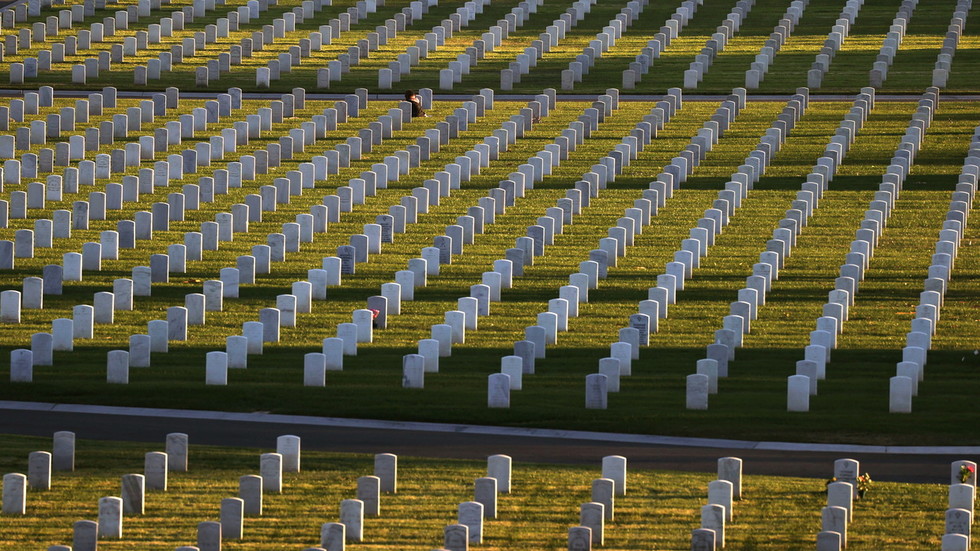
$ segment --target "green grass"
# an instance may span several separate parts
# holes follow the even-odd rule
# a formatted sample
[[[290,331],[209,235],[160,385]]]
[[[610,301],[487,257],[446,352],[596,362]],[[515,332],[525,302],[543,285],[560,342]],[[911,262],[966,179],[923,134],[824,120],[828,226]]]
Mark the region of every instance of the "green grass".
[[[18,88],[31,89],[43,85],[93,90],[108,85],[134,90],[133,69],[204,28],[245,2],[231,1],[191,23],[160,44],[152,44],[83,85],[69,85],[71,66],[96,55],[189,2],[178,0],[76,56],[69,57]],[[893,93],[918,93],[931,83],[932,70],[955,6],[954,0],[941,0],[917,8],[882,91]],[[820,93],[854,93],[868,83],[868,74],[898,7],[893,0],[868,0],[824,80]],[[843,3],[814,3],[809,5],[791,37],[779,52],[758,92],[762,93],[790,93],[807,82],[806,73],[840,13]],[[718,55],[697,93],[718,94],[744,84],[744,74],[790,3],[784,0],[759,0],[725,50]],[[650,70],[633,93],[662,93],[669,87],[682,85],[683,73],[733,7],[729,0],[707,0]],[[673,13],[676,3],[651,3],[572,93],[595,94],[622,83],[622,72]],[[619,12],[626,2],[600,2],[514,87],[514,93],[536,93],[546,87],[560,88],[558,75]],[[499,88],[499,73],[571,5],[567,2],[547,2],[464,78],[453,93],[472,93],[484,87]],[[377,72],[464,3],[460,0],[441,3],[346,74],[341,81],[320,92],[343,93],[360,87],[379,92]],[[438,86],[438,73],[516,5],[516,1],[494,3],[402,78],[393,90]],[[329,44],[273,83],[271,91],[288,91],[297,86],[315,90],[316,71],[409,4],[406,0],[392,0]],[[353,0],[338,0],[286,35],[212,82],[208,90],[221,91],[233,86],[254,89],[256,70],[354,4]],[[271,21],[300,4],[300,0],[284,0],[263,14],[263,19],[246,24],[177,66],[160,81],[150,81],[150,87],[177,86],[183,90],[195,90],[194,70]],[[947,88],[952,93],[974,93],[980,43],[976,27],[968,24],[961,39]],[[53,43],[115,13],[116,5],[48,40]],[[48,46],[42,42],[5,59],[17,63]],[[56,6],[16,27],[23,29],[66,6]],[[9,69],[0,70],[0,82],[8,82]]]
[[[147,492],[145,515],[124,518],[123,540],[100,540],[100,548],[115,550],[169,549],[195,543],[197,523],[217,519],[220,499],[237,496],[238,476],[257,473],[260,450],[191,446],[189,472],[170,474],[168,492]],[[73,521],[96,518],[98,498],[119,493],[120,475],[142,471],[143,453],[159,449],[160,445],[79,441],[74,473],[55,472],[51,491],[29,491],[27,516],[4,515],[0,522],[5,532],[0,551],[69,543]],[[365,517],[364,542],[350,544],[360,549],[382,550],[429,549],[441,546],[443,526],[456,522],[456,504],[473,499],[473,480],[485,474],[485,462],[399,457],[398,493],[381,495],[381,517]],[[320,524],[338,521],[340,499],[355,498],[356,478],[372,473],[372,456],[304,451],[301,473],[285,473],[283,494],[265,494],[263,517],[245,517],[244,540],[224,542],[228,549],[304,548],[318,544]],[[511,493],[498,495],[498,518],[484,521],[484,543],[478,547],[492,551],[521,548],[553,550],[566,549],[567,528],[579,524],[579,505],[590,500],[591,481],[601,475],[598,456],[592,466],[576,466],[514,462]],[[707,486],[715,474],[644,470],[630,466],[625,497],[616,497],[615,520],[606,522],[604,550],[690,549],[690,530],[699,527],[700,507],[707,502]],[[826,505],[823,479],[748,475],[743,477],[743,499],[734,505],[734,521],[726,527],[727,547],[734,549],[774,550],[811,548],[820,527],[820,508]],[[942,485],[877,482],[865,498],[856,502],[848,537],[850,549],[914,550],[938,547],[942,532],[947,489]],[[49,447],[49,439],[3,436],[2,472],[24,472],[28,452]]]
[[[224,349],[224,340],[306,274],[401,196],[500,124],[521,105],[504,103],[421,167],[372,198],[252,286],[244,286],[239,300],[225,300],[225,312],[209,313],[206,327],[191,327],[191,339],[153,357],[153,368],[132,370],[130,386],[106,385],[105,352],[127,347],[129,334],[145,333],[147,320],[165,318],[165,307],[176,305],[265,237],[376,160],[408,143],[456,106],[439,101],[430,118],[412,124],[316,191],[307,192],[220,248],[138,301],[136,312],[117,312],[114,326],[97,326],[95,340],[76,342],[75,353],[57,353],[54,367],[37,368],[33,385],[14,385],[0,371],[0,398],[9,399],[292,413],[760,439],[894,443],[972,444],[977,439],[945,421],[951,411],[968,411],[976,380],[978,265],[975,229],[967,230],[922,386],[910,417],[887,414],[888,378],[893,374],[939,227],[976,122],[972,104],[944,101],[886,230],[820,392],[805,415],[785,413],[785,384],[806,343],[859,221],[915,106],[908,102],[879,102],[790,259],[708,412],[684,410],[684,379],[694,368],[769,235],[850,104],[816,101],[680,296],[618,394],[611,395],[608,411],[584,410],[583,381],[592,372],[675,249],[781,109],[782,103],[751,102],[732,128],[591,297],[521,391],[513,394],[510,410],[486,410],[486,380],[512,348],[598,240],[712,112],[716,104],[690,102],[644,152],[552,245],[466,338],[420,391],[400,388],[401,361],[457,301],[560,195],[645,115],[653,104],[626,102],[584,145],[492,226],[403,307],[403,313],[356,356],[345,358],[345,371],[328,373],[327,388],[302,388],[302,355],[313,351],[374,294],[490,187],[548,142],[581,113],[584,103],[561,102],[555,112],[482,174],[466,184],[349,277],[294,328],[283,329],[281,342],[250,358],[249,370],[232,371],[227,388],[203,385],[204,353]],[[288,164],[174,224],[171,228],[78,282],[67,284],[62,297],[47,297],[44,311],[25,310],[22,324],[0,326],[0,358],[28,344],[31,332],[49,331],[52,318],[71,317],[71,306],[89,302],[94,291],[111,290],[111,282],[192,230],[292,167]],[[173,185],[80,232],[54,250],[38,249],[34,260],[18,259],[17,269],[0,276],[2,288],[20,288],[21,281],[107,229],[175,189]],[[365,116],[341,126],[335,136],[292,160],[300,163],[343,139],[389,106],[373,101]],[[295,122],[287,121],[270,136],[239,149],[240,154],[262,146]],[[33,220],[13,220],[3,235],[10,239],[15,228],[32,227]],[[318,114],[324,105],[310,101],[298,119]],[[184,111],[197,102],[184,100]]]

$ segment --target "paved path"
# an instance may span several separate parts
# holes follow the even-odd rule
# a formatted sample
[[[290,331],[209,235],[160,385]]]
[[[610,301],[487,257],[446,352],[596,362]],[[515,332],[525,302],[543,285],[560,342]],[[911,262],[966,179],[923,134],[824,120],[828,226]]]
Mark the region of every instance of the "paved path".
[[[72,430],[82,439],[152,442],[162,442],[169,431],[189,433],[192,444],[271,448],[279,434],[301,435],[304,449],[343,452],[370,453],[390,452],[410,456],[482,459],[497,452],[511,455],[515,461],[599,465],[602,456],[616,454],[627,456],[632,469],[661,469],[704,472],[715,471],[718,457],[737,456],[745,459],[744,473],[822,478],[830,475],[834,459],[845,457],[858,459],[875,480],[939,483],[948,483],[950,461],[980,456],[980,447],[953,447],[943,448],[860,446],[737,441],[573,431],[330,418],[259,413],[239,413],[0,401],[0,433],[47,436],[58,430]]]

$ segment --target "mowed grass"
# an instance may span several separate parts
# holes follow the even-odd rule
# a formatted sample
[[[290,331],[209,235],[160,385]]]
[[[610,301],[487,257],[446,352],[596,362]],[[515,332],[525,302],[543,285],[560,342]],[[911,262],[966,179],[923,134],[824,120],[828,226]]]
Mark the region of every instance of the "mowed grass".
[[[195,70],[301,4],[301,0],[283,0],[262,15],[176,65],[162,80],[149,81],[151,87],[177,86],[183,90],[221,91],[233,86],[255,89],[255,71],[355,4],[354,0],[338,0],[272,43],[202,88],[195,85]],[[234,0],[186,24],[185,29],[122,60],[83,84],[70,84],[71,67],[101,53],[191,2],[177,0],[78,54],[16,87],[28,89],[43,85],[93,90],[108,85],[134,90],[133,71],[183,39],[191,37],[246,2]],[[931,82],[932,71],[956,4],[954,0],[936,0],[916,9],[882,91],[893,93],[918,93]],[[854,93],[868,83],[870,70],[900,4],[894,0],[867,0],[861,10],[819,91],[823,93]],[[844,2],[816,2],[808,6],[790,38],[780,50],[758,92],[763,93],[790,93],[807,83],[807,72],[840,14]],[[759,0],[725,50],[718,54],[697,92],[716,94],[744,84],[744,75],[790,4],[789,0]],[[669,87],[683,85],[683,73],[735,5],[730,0],[706,0],[679,36],[655,62],[632,93],[662,93]],[[622,83],[622,74],[673,13],[677,3],[651,3],[571,92],[593,94]],[[599,2],[513,88],[514,93],[536,93],[546,87],[560,88],[560,73],[619,12],[627,2]],[[543,3],[522,27],[511,33],[454,87],[453,93],[472,93],[482,88],[500,88],[500,73],[572,5],[569,1]],[[323,92],[348,92],[360,86],[380,93],[377,73],[464,4],[463,0],[448,0],[430,8],[426,15],[380,47]],[[515,0],[492,3],[392,86],[394,92],[407,88],[439,87],[439,69],[444,69],[519,3]],[[270,91],[288,91],[297,86],[316,90],[316,72],[410,4],[407,0],[390,0],[334,40],[271,83]],[[967,25],[959,43],[947,91],[959,93],[974,93],[980,35],[975,26]],[[5,58],[7,62],[19,62],[89,26],[134,1],[125,0],[54,36]],[[55,5],[16,27],[26,28],[65,7]],[[0,68],[0,82],[9,82],[9,68]]]
[[[197,523],[218,520],[220,499],[237,496],[239,476],[257,473],[261,449],[223,448],[191,445],[189,473],[170,473],[167,492],[148,491],[144,516],[125,516],[122,540],[100,540],[100,550],[161,550],[195,544]],[[158,444],[78,441],[75,473],[55,472],[51,491],[29,491],[26,516],[3,515],[0,520],[4,533],[0,550],[10,551],[70,543],[72,522],[96,518],[98,498],[119,494],[121,475],[142,472],[143,453],[160,449]],[[485,461],[399,457],[397,494],[382,494],[380,517],[365,517],[364,541],[350,544],[362,550],[417,550],[441,547],[443,527],[456,522],[456,505],[473,499],[473,480],[486,474]],[[320,524],[338,521],[340,500],[355,498],[356,479],[372,473],[372,456],[303,451],[301,473],[285,473],[283,493],[264,495],[264,515],[245,519],[243,540],[225,541],[223,547],[234,550],[297,549],[318,545]],[[600,457],[591,465],[533,464],[514,459],[511,494],[498,494],[498,518],[485,520],[483,550],[496,551],[517,549],[566,550],[567,528],[579,524],[579,504],[590,501],[591,481],[601,476]],[[615,519],[606,522],[604,550],[690,549],[690,530],[700,527],[700,507],[707,503],[707,485],[716,475],[629,468],[626,496],[615,498]],[[734,521],[725,526],[728,549],[776,550],[812,548],[820,525],[820,510],[826,503],[823,479],[748,475],[743,477],[743,499],[734,504]],[[853,520],[847,529],[850,549],[916,550],[939,547],[948,492],[944,485],[877,482],[864,499],[855,502]],[[49,438],[2,436],[1,472],[25,472],[27,453],[50,446]]]
[[[882,239],[821,388],[807,415],[785,413],[786,376],[792,375],[859,222],[916,105],[908,102],[879,102],[798,243],[708,411],[684,409],[684,377],[692,372],[776,225],[850,104],[846,102],[815,102],[726,228],[632,369],[605,411],[584,409],[584,376],[592,373],[676,249],[782,108],[782,103],[751,102],[725,136],[589,298],[520,392],[513,392],[510,410],[486,409],[486,380],[558,291],[598,241],[712,113],[716,103],[688,102],[646,150],[557,239],[481,322],[426,381],[425,390],[401,389],[401,361],[445,314],[540,215],[650,111],[651,102],[625,102],[571,157],[492,225],[402,307],[402,314],[345,362],[345,371],[328,373],[326,389],[302,387],[303,354],[320,351],[320,342],[387,282],[464,211],[555,136],[589,104],[566,101],[492,165],[408,229],[319,302],[262,355],[249,357],[249,369],[231,371],[229,387],[204,386],[204,353],[224,349],[226,340],[300,279],[406,193],[517,112],[522,104],[504,102],[422,165],[334,225],[242,291],[241,299],[225,301],[224,312],[209,312],[206,327],[191,326],[188,342],[172,342],[168,354],[154,354],[150,369],[133,369],[129,386],[105,384],[106,351],[127,348],[129,335],[145,333],[147,320],[165,319],[166,307],[177,305],[265,238],[382,157],[407,145],[457,105],[439,101],[430,118],[413,122],[362,160],[263,219],[165,284],[155,284],[152,297],[138,298],[135,312],[117,312],[114,325],[96,326],[96,339],[76,341],[74,353],[55,353],[55,366],[36,369],[34,384],[10,384],[3,367],[0,398],[196,409],[218,409],[741,438],[879,443],[975,444],[976,437],[945,421],[952,411],[969,411],[978,364],[978,259],[975,228],[966,232],[913,415],[887,414],[888,378],[893,375],[933,248],[976,121],[971,103],[943,102]],[[278,169],[171,224],[171,230],[103,265],[103,270],[66,285],[63,297],[47,297],[44,311],[25,310],[21,325],[0,325],[0,358],[29,345],[31,333],[50,331],[51,319],[71,316],[71,310],[160,252],[261,186],[366,125],[390,105],[373,101],[364,115]],[[108,215],[112,218],[17,263],[17,269],[2,275],[2,288],[11,289],[87,241],[177,189],[174,184]],[[304,111],[237,153],[253,151],[326,106],[310,101]],[[33,220],[13,220],[2,236],[10,240],[15,229],[33,227]],[[69,197],[30,216],[40,218],[78,198]],[[198,104],[184,100],[182,111]],[[246,111],[267,103],[248,103]]]

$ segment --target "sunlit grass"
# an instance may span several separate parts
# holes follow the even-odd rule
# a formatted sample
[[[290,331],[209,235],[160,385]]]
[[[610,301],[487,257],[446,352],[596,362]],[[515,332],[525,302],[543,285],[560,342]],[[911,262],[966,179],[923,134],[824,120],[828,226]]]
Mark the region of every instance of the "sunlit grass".
[[[785,377],[791,375],[859,222],[915,107],[911,102],[879,102],[789,260],[708,413],[685,411],[683,385],[770,235],[850,104],[815,101],[678,299],[618,395],[610,396],[610,410],[600,413],[583,409],[583,377],[593,371],[679,244],[784,105],[777,102],[751,102],[719,144],[645,231],[568,327],[506,410],[486,410],[486,376],[499,370],[499,358],[507,354],[599,240],[713,112],[714,103],[689,102],[651,145],[549,247],[468,335],[419,392],[400,388],[401,360],[444,317],[504,252],[654,105],[649,102],[624,102],[590,139],[515,205],[415,296],[383,332],[345,361],[345,371],[328,374],[328,389],[302,388],[302,354],[320,351],[320,343],[400,270],[501,179],[549,142],[589,104],[566,101],[495,162],[388,245],[305,316],[262,356],[251,356],[249,369],[230,373],[230,386],[218,389],[202,384],[205,352],[224,349],[224,341],[298,281],[390,205],[516,113],[521,104],[504,102],[428,161],[344,217],[252,286],[243,286],[240,300],[226,300],[224,312],[209,312],[206,327],[191,326],[189,342],[171,344],[171,353],[154,355],[151,369],[134,369],[127,388],[104,384],[106,351],[127,348],[129,335],[146,332],[146,321],[165,318],[166,307],[177,305],[258,243],[384,156],[403,147],[459,104],[437,101],[430,118],[414,121],[369,155],[267,217],[164,284],[154,284],[153,296],[137,299],[137,311],[117,312],[114,326],[97,326],[93,341],[78,340],[74,354],[57,353],[54,367],[37,368],[33,385],[0,384],[0,395],[7,399],[292,412],[362,417],[381,417],[769,439],[968,443],[972,437],[941,421],[952,408],[968,408],[978,332],[976,301],[980,259],[973,251],[974,230],[967,231],[914,415],[897,417],[887,413],[887,392],[942,219],[976,121],[970,103],[943,102],[883,238],[821,390],[806,416],[785,413]],[[156,254],[257,189],[352,134],[391,105],[373,100],[366,112],[285,165],[173,223],[171,228],[76,283],[66,284],[63,297],[47,297],[44,311],[24,310],[22,324],[0,326],[1,354],[29,345],[31,333],[49,331],[52,319],[71,316],[72,305],[83,304]],[[0,276],[2,287],[19,289],[22,281],[115,224],[179,188],[175,184],[135,203],[48,249],[37,249],[35,259],[17,259],[17,269]],[[264,146],[281,132],[332,105],[309,101],[304,111],[225,160]],[[68,197],[30,215],[42,218],[82,197]],[[30,220],[12,220],[3,236],[34,225]],[[105,118],[136,103],[123,99]],[[197,100],[183,100],[181,111],[201,104]],[[243,113],[268,103],[248,101]],[[237,114],[208,130],[229,126]]]
[[[274,444],[262,450],[192,446],[188,473],[170,473],[168,492],[147,492],[145,515],[124,517],[123,540],[100,540],[99,547],[114,550],[162,550],[195,543],[197,523],[217,519],[220,499],[237,496],[238,477],[258,472],[259,453],[273,450]],[[243,540],[223,542],[226,548],[239,550],[296,549],[318,545],[320,524],[338,521],[339,500],[354,498],[357,477],[372,474],[372,456],[303,451],[301,473],[285,473],[283,494],[265,494],[263,517],[245,517]],[[71,524],[78,519],[96,519],[98,498],[119,493],[120,475],[142,471],[143,453],[160,449],[154,445],[79,441],[75,473],[55,473],[50,492],[29,492],[27,516],[4,515],[0,520],[4,533],[0,550],[17,550],[71,542]],[[364,541],[350,544],[360,549],[385,550],[430,549],[442,546],[442,527],[456,522],[456,504],[473,499],[473,481],[487,472],[485,462],[399,457],[398,493],[381,495],[381,517],[365,517]],[[601,477],[599,456],[591,467],[514,462],[511,493],[498,495],[498,518],[484,521],[484,543],[478,547],[493,551],[520,549],[566,550],[567,528],[579,524],[579,504],[590,501],[591,480]],[[690,549],[690,530],[699,527],[701,506],[707,503],[707,485],[716,474],[643,470],[629,467],[626,496],[616,498],[614,520],[606,522],[604,548],[620,551],[654,549]],[[820,529],[820,508],[826,505],[823,479],[748,475],[743,478],[743,499],[734,505],[734,521],[726,527],[727,548],[779,550],[811,548]],[[942,533],[947,489],[941,485],[877,482],[865,499],[857,501],[848,534],[849,548],[915,550],[938,546]],[[4,452],[0,459],[3,472],[24,471],[28,452],[49,446],[47,438],[2,437]]]

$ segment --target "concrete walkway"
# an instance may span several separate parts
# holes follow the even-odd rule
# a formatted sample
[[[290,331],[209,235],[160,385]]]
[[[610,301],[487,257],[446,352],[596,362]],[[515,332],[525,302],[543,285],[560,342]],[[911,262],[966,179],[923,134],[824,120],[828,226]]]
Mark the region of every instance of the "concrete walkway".
[[[342,452],[369,453],[391,452],[406,456],[481,459],[498,452],[513,456],[515,461],[599,465],[602,456],[614,454],[628,457],[630,468],[713,472],[718,457],[737,456],[745,460],[745,474],[829,478],[835,458],[850,457],[862,462],[861,468],[877,480],[940,483],[949,483],[949,462],[959,459],[978,459],[980,447],[938,447],[870,446],[742,441],[541,429],[280,415],[261,412],[246,413],[0,401],[0,433],[47,436],[58,430],[72,430],[82,439],[162,443],[167,432],[189,433],[192,444],[272,448],[278,435],[295,434],[303,437],[303,449]]]

